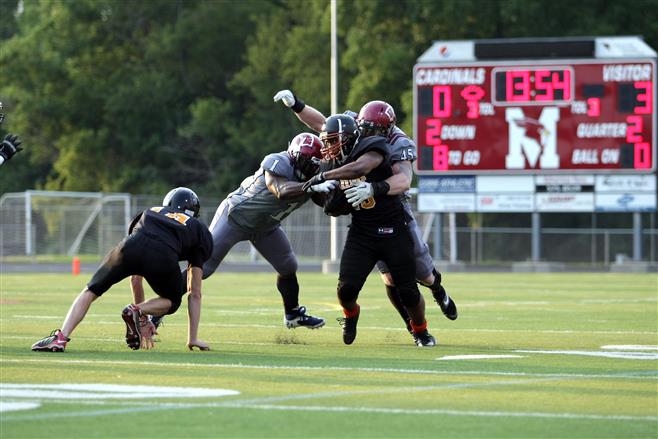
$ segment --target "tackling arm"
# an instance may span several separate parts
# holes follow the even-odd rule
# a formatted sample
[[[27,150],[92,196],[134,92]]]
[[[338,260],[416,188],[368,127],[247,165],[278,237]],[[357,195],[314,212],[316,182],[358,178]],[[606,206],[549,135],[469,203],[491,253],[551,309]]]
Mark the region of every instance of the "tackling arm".
[[[384,181],[388,183],[390,187],[386,195],[397,195],[405,192],[409,190],[411,186],[412,177],[413,173],[411,163],[410,161],[400,161],[394,163],[392,166],[393,175]]]
[[[298,119],[307,126],[313,130],[317,132],[321,132],[326,119],[324,115],[316,109],[308,105],[306,105],[301,112],[295,113]]]
[[[381,164],[385,157],[375,151],[369,151],[362,155],[355,161],[334,169],[323,172],[323,175],[326,180],[330,180],[352,179],[361,177],[367,174]]]
[[[306,104],[293,93],[289,90],[279,90],[272,99],[275,101],[282,101],[283,104],[292,110],[300,121],[313,130],[320,132],[325,121],[325,116],[316,109]]]
[[[283,200],[298,197],[304,194],[301,183],[291,181],[281,176],[275,175],[265,170],[265,181],[269,191],[279,199]]]

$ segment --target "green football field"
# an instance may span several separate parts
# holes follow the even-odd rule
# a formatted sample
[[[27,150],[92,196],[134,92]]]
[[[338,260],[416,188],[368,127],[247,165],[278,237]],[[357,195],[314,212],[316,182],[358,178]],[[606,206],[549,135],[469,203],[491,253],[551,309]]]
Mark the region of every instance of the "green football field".
[[[187,438],[292,438],[436,438],[441,437],[658,438],[658,278],[657,274],[445,274],[444,283],[460,309],[458,321],[445,319],[425,288],[429,329],[439,343],[435,348],[417,348],[387,298],[378,276],[372,275],[360,296],[361,312],[357,338],[352,346],[343,345],[337,318],[341,315],[335,296],[336,275],[299,273],[301,300],[311,314],[325,317],[328,325],[318,330],[287,330],[282,324],[282,307],[273,274],[217,274],[205,282],[200,338],[212,344],[210,352],[188,351],[185,345],[187,327],[186,306],[166,319],[154,351],[130,351],[124,343],[125,328],[119,312],[130,300],[128,281],[116,286],[94,304],[64,353],[30,352],[30,344],[59,327],[71,302],[89,278],[89,274],[1,274],[0,389],[1,438],[90,438],[94,437]]]

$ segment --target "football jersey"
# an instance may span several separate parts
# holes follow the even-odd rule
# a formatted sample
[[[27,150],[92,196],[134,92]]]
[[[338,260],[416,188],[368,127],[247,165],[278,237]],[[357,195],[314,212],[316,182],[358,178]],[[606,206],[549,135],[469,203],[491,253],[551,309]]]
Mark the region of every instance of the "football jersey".
[[[242,229],[251,232],[260,232],[270,230],[280,225],[281,221],[306,202],[311,196],[304,194],[296,198],[281,200],[268,190],[265,180],[265,172],[282,177],[290,181],[300,182],[288,155],[286,151],[278,153],[269,154],[262,161],[259,169],[251,176],[244,179],[239,188],[228,195],[227,200],[229,207],[228,219]]]
[[[390,160],[391,164],[401,161],[408,161],[412,163],[417,159],[417,148],[414,142],[399,128],[396,125],[387,139],[390,149]],[[411,201],[411,196],[408,190],[399,195],[405,202]]]
[[[213,246],[212,237],[207,227],[195,218],[168,207],[156,206],[142,212],[133,219],[129,229],[129,235],[142,233],[165,244],[173,250],[178,256],[179,261],[187,260],[194,267],[203,267],[203,263],[210,257]]]
[[[400,227],[406,227],[404,210],[400,198],[396,196],[378,195],[361,203],[358,208],[352,209],[352,227],[369,236],[385,237],[397,234]],[[373,151],[385,156],[381,164],[365,176],[365,181],[372,182],[384,181],[392,175],[389,157],[390,147],[383,136],[370,136],[363,139],[359,139],[351,152],[342,164],[353,162],[366,153]],[[342,191],[359,184],[364,178],[351,180],[340,180],[340,187]],[[338,167],[336,162],[331,167]]]

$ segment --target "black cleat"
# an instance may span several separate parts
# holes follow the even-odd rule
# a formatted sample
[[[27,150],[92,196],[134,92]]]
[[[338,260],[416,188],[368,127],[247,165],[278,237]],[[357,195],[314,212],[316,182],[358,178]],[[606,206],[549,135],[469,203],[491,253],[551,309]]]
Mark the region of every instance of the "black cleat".
[[[357,334],[357,324],[360,312],[359,312],[353,317],[349,317],[337,318],[337,320],[343,329],[343,338],[344,344],[351,345],[355,339]]]
[[[141,342],[140,325],[140,321],[141,313],[139,309],[136,305],[130,304],[123,309],[122,313],[122,317],[126,325],[126,335],[125,339],[128,346],[133,350],[139,350]]]
[[[414,338],[417,346],[424,347],[431,347],[436,345],[436,341],[434,337],[426,330],[418,333],[414,333]]]
[[[439,290],[431,290],[435,301],[440,307],[443,313],[448,319],[452,320],[456,320],[458,316],[457,308],[454,302],[445,290],[443,286],[439,286]]]
[[[284,319],[284,323],[288,329],[299,327],[303,327],[311,329],[315,329],[323,327],[325,324],[325,319],[306,314],[306,308],[303,306],[301,306],[297,309],[288,314],[285,314]]]

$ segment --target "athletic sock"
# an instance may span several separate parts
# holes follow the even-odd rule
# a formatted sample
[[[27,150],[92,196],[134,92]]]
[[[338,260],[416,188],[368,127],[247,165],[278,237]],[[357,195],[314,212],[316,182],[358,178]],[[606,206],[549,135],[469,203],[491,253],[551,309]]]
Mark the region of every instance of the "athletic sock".
[[[358,304],[357,303],[354,309],[350,311],[343,307],[343,312],[345,317],[348,318],[352,318],[358,316],[360,312],[360,305]]]
[[[299,285],[297,280],[296,273],[288,277],[282,277],[281,275],[277,275],[277,288],[282,297],[285,311],[288,314],[298,307]]]
[[[427,322],[426,320],[422,323],[424,324],[418,325],[414,324],[413,321],[410,321],[410,324],[414,333],[421,333],[427,330]]]

